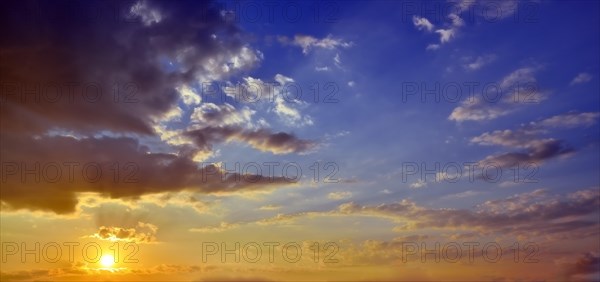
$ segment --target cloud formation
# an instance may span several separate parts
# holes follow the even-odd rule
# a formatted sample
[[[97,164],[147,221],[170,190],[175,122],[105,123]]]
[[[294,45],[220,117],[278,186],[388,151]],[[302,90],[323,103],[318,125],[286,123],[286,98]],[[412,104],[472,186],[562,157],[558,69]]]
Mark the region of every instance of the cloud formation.
[[[308,35],[296,34],[293,39],[289,38],[285,36],[278,36],[278,40],[281,44],[286,45],[291,45],[301,47],[304,54],[308,54],[312,49],[319,48],[331,50],[337,49],[338,47],[345,48],[351,47],[354,44],[351,42],[345,41],[341,39],[333,37],[331,34],[324,38],[320,39],[316,38],[312,36]]]

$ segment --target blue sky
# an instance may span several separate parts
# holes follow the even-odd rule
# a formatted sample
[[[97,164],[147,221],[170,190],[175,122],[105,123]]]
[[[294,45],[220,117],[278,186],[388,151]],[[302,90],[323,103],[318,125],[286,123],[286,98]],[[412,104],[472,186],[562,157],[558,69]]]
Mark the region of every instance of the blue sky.
[[[418,3],[415,11],[408,8],[413,2],[392,1],[372,2],[351,1],[346,3],[320,4],[322,10],[338,8],[332,23],[316,22],[310,15],[317,3],[301,2],[304,17],[292,24],[276,11],[272,21],[245,22],[242,15],[241,27],[252,34],[254,45],[266,55],[260,66],[247,76],[268,80],[278,73],[291,77],[303,88],[304,99],[309,105],[304,111],[314,119],[314,125],[287,127],[300,135],[320,139],[337,132],[348,132],[322,150],[303,158],[310,162],[315,158],[334,161],[340,165],[340,176],[361,180],[353,185],[344,184],[332,188],[354,191],[353,200],[370,202],[384,199],[409,197],[428,203],[456,205],[477,203],[490,197],[505,196],[542,187],[557,192],[573,191],[598,184],[598,159],[598,123],[567,129],[556,129],[543,133],[542,137],[565,140],[575,151],[571,157],[540,162],[534,176],[538,183],[519,184],[508,188],[499,188],[497,183],[478,182],[454,184],[448,183],[434,184],[422,189],[409,189],[410,183],[402,183],[399,172],[404,162],[426,163],[430,169],[436,164],[476,162],[489,155],[507,151],[499,146],[481,146],[470,143],[470,139],[483,133],[498,130],[518,130],[522,125],[567,113],[598,112],[598,80],[593,74],[598,72],[598,19],[595,15],[598,2],[575,2],[567,6],[559,2],[519,3],[521,10],[500,9],[506,17],[495,19],[491,9],[488,16],[478,14],[488,5],[476,4],[463,14],[465,24],[457,29],[456,36],[436,50],[425,50],[429,44],[439,44],[439,33],[420,31],[413,23],[413,16],[429,15],[435,28],[446,28],[452,24],[443,11],[434,10],[445,2]],[[441,87],[453,83],[461,85],[464,100],[469,89],[463,83],[479,83],[474,88],[475,97],[481,95],[484,84],[498,83],[515,71],[524,68],[534,69],[535,85],[546,98],[531,105],[510,104],[515,110],[499,117],[475,121],[453,121],[448,118],[458,103],[443,98],[438,103],[431,95],[420,101],[421,91],[415,96],[403,97],[403,85],[413,82],[433,90],[437,82]],[[312,37],[318,40],[329,36],[352,46],[331,49],[314,47],[304,54],[301,47],[281,45],[276,38],[281,36],[292,37],[299,34]],[[311,102],[310,86],[314,83],[335,82],[339,87],[339,103],[329,104]],[[485,191],[467,199],[442,201],[440,197],[467,191]],[[593,78],[584,83],[572,84],[573,79],[581,73],[592,74]],[[483,63],[476,69],[468,68],[478,60]],[[242,11],[253,12],[252,7],[242,5]],[[391,195],[376,193],[385,189],[392,191]],[[335,56],[343,62],[336,67]],[[232,159],[240,153],[234,149]],[[383,176],[396,174],[389,180]],[[233,11],[236,6],[226,2]],[[347,86],[350,81],[354,81],[354,87]],[[315,70],[327,66],[327,71]],[[440,87],[436,94],[443,94]],[[504,174],[513,173],[504,169]]]

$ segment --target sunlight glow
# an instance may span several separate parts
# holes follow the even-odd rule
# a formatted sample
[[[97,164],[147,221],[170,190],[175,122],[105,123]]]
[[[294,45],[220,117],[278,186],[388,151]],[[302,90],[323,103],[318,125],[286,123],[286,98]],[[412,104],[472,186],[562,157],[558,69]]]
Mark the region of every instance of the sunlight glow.
[[[100,260],[100,264],[104,267],[108,267],[106,268],[113,266],[115,262],[114,260],[114,256],[110,255],[103,255]]]

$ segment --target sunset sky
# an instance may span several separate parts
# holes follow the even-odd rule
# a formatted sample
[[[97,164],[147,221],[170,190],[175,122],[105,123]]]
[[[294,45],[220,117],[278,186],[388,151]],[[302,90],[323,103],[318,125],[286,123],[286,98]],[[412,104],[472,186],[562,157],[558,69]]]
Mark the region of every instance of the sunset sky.
[[[600,1],[498,1],[476,0],[421,1],[111,1],[0,1],[0,206],[0,280],[107,281],[155,280],[165,281],[600,281]]]

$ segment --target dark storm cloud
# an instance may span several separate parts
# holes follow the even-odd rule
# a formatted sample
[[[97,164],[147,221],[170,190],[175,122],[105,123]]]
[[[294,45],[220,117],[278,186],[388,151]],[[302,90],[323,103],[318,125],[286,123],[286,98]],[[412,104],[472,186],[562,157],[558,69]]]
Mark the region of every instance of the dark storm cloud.
[[[78,201],[76,192],[96,192],[112,198],[137,197],[145,194],[186,190],[207,193],[216,193],[270,189],[283,185],[289,185],[291,181],[282,177],[254,175],[242,175],[242,173],[227,173],[213,165],[201,167],[191,160],[191,156],[184,153],[172,154],[150,153],[147,147],[140,145],[136,139],[128,138],[91,138],[77,139],[72,137],[56,136],[42,139],[28,138],[5,138],[2,144],[14,149],[2,153],[2,200],[9,208],[16,209],[46,210],[61,213],[73,212]]]
[[[265,129],[250,131],[235,127],[188,133],[199,147],[191,148],[186,145],[173,145],[172,149],[180,154],[153,153],[150,148],[142,146],[133,136],[159,137],[155,129],[175,107],[179,98],[178,87],[200,81],[225,79],[234,73],[254,67],[262,57],[261,53],[252,49],[246,44],[238,27],[223,20],[217,5],[208,1],[1,1],[0,6],[0,149],[2,160],[1,205],[13,209],[45,210],[60,213],[74,212],[78,192],[96,192],[113,198],[136,197],[150,193],[189,190],[212,193],[269,188],[289,183],[282,178],[269,178],[255,174],[250,181],[239,181],[239,174],[225,174],[214,166],[200,168],[193,160],[195,151],[209,149],[211,143],[235,140],[247,143],[260,150],[278,153],[293,153],[307,150],[314,144],[286,133],[272,133]],[[96,181],[84,178],[81,168],[86,164],[100,165],[103,175]],[[50,181],[56,168],[51,163],[56,163],[62,174],[56,182]],[[64,163],[74,163],[80,165],[71,178],[68,174],[72,168]],[[115,179],[113,164],[119,164],[120,175]],[[27,174],[26,169],[33,169],[33,173]],[[214,126],[222,126],[217,119]]]
[[[92,1],[85,3],[70,1],[3,1],[0,18],[3,36],[0,44],[3,110],[1,114],[3,131],[15,131],[42,132],[50,127],[67,128],[80,131],[108,130],[119,131],[130,131],[148,134],[152,133],[149,121],[168,110],[178,97],[173,87],[211,70],[205,69],[206,61],[216,56],[225,56],[239,51],[243,46],[236,27],[223,22],[217,9],[211,8],[208,1],[143,1],[139,2],[105,1]],[[167,73],[161,60],[168,57],[181,65],[181,71]],[[225,40],[213,40],[212,34],[225,34]],[[119,99],[115,101],[113,94],[116,86],[120,91]],[[57,86],[61,93],[61,99],[55,100]],[[32,91],[37,93],[38,101],[31,95]],[[96,100],[98,90],[103,94]],[[132,10],[135,5],[142,7]]]

